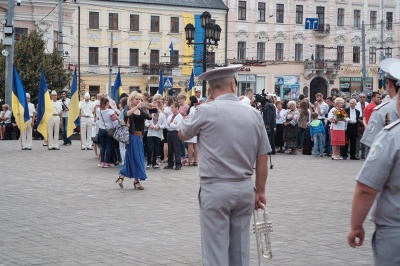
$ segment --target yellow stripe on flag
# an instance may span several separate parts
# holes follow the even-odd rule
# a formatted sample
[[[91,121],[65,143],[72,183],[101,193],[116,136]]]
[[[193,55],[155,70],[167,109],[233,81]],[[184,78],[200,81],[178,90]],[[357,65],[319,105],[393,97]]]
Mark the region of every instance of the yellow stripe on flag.
[[[51,101],[49,92],[46,89],[46,91],[43,97],[44,97],[45,107],[45,111],[43,115],[42,119],[37,129],[41,134],[44,138],[45,140],[49,139],[47,138],[48,134],[48,122],[49,120],[52,116],[54,111],[53,108]]]
[[[28,126],[28,122],[24,122],[24,112],[25,110],[18,99],[14,93],[12,93],[12,111],[16,122],[21,132],[22,132],[26,130]]]

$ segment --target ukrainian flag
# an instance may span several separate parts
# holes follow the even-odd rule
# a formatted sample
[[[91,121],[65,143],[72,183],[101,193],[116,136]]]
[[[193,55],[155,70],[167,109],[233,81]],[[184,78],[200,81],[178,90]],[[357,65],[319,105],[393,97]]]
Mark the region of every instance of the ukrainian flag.
[[[77,89],[77,73],[75,68],[71,89],[71,97],[69,109],[68,122],[67,133],[67,137],[70,137],[73,133],[77,125],[76,124],[79,120],[79,116],[80,112],[79,107],[79,93]]]
[[[27,129],[28,125],[26,122],[30,119],[27,99],[26,96],[26,92],[24,88],[21,80],[15,67],[14,65],[13,70],[13,81],[12,92],[13,90],[12,97],[12,111],[16,122],[21,132],[25,131]]]
[[[189,105],[190,101],[190,96],[195,95],[194,80],[194,72],[192,68],[192,71],[189,82],[187,92],[187,97],[186,101]]]
[[[116,78],[114,82],[113,88],[111,94],[111,98],[116,102],[114,103],[118,104],[120,100],[120,96],[122,93],[122,83],[121,78],[120,71],[118,68],[118,72]]]
[[[43,70],[42,70],[39,88],[38,100],[37,115],[37,122],[38,126],[37,129],[47,141],[48,138],[48,120],[52,117],[53,113],[53,107],[51,101],[50,96],[46,82],[45,77]]]

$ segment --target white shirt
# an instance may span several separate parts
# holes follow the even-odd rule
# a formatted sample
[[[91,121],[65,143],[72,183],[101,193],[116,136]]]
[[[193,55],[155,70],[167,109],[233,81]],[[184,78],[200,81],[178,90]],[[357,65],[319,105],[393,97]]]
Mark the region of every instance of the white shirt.
[[[283,109],[281,111],[277,110],[276,111],[276,124],[283,124],[284,122],[284,118],[287,113],[287,110]]]
[[[179,125],[183,123],[183,118],[181,114],[179,112],[176,116],[173,114],[170,115],[167,120],[166,129],[169,131],[177,131],[179,129]],[[172,124],[171,122],[172,118],[174,118]]]
[[[360,111],[360,117],[363,117],[363,112],[362,107],[360,102],[357,102],[356,107],[355,108]],[[368,106],[369,103],[367,102],[365,102],[365,107],[364,108]]]
[[[241,101],[249,104],[249,106],[251,102],[250,97],[249,99],[246,95]]]
[[[53,114],[55,115],[59,115],[62,111],[62,105],[60,101],[52,101],[53,110]]]
[[[94,103],[90,101],[86,102],[87,101],[81,101],[79,104],[79,108],[81,111],[81,116],[91,116],[92,113],[93,115],[94,109]]]
[[[3,112],[5,111],[1,111],[0,116],[2,118],[8,118],[5,120],[0,122],[9,123],[11,123],[11,120],[12,114],[10,110],[6,110],[8,111]]]
[[[104,110],[98,109],[97,112],[98,122],[99,128],[104,129],[108,129],[115,128],[116,126],[116,124],[111,120],[111,116],[115,114],[115,112],[111,109]],[[118,124],[118,119],[114,122],[117,122]]]
[[[30,117],[33,117],[33,115],[35,112],[35,108],[34,104],[33,104],[29,102],[28,104],[29,114]]]
[[[157,137],[161,139],[163,139],[163,130],[166,126],[167,119],[163,113],[159,113],[159,115],[158,120],[155,121],[153,116],[152,120],[145,120],[145,125],[148,129],[147,137]],[[150,127],[149,129],[150,125],[155,125],[161,127],[158,129],[151,129]]]
[[[320,104],[321,115],[318,114],[318,119],[323,119],[327,118],[324,116],[328,113],[329,109],[329,105],[322,101]]]
[[[68,117],[69,112],[70,100],[71,99],[67,98],[63,101],[61,98],[59,101],[61,104],[61,105],[63,108],[64,109],[68,108],[68,111],[64,110],[66,111],[62,111],[62,117],[65,118],[63,117]]]
[[[355,109],[350,108],[349,121],[351,123],[355,123],[357,122],[356,117],[356,109],[354,108]]]
[[[169,106],[164,106],[164,114],[167,119],[172,113],[171,108],[170,106]]]

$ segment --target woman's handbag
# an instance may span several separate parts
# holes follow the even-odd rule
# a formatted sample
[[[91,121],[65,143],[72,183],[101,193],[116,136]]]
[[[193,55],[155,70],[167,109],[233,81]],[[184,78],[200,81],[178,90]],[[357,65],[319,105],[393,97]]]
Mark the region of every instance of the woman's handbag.
[[[113,135],[114,139],[120,142],[125,144],[129,144],[129,127],[126,125],[118,124]]]
[[[99,135],[97,134],[93,137],[92,138],[93,143],[98,144],[99,144]]]

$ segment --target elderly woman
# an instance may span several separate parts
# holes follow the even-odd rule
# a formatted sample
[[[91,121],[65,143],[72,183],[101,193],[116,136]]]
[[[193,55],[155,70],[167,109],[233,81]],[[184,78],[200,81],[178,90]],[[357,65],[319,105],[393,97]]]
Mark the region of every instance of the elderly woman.
[[[335,105],[328,114],[328,119],[331,123],[330,130],[331,135],[332,155],[332,160],[340,160],[344,159],[339,155],[340,150],[340,146],[345,146],[345,122],[347,115],[343,108],[344,102],[342,98],[339,97],[335,99]]]
[[[291,152],[288,154],[297,155],[298,137],[298,122],[300,115],[296,108],[296,102],[294,101],[289,101],[288,104],[288,111],[285,116],[283,124],[284,128],[284,138],[287,148],[291,148]]]
[[[0,136],[1,140],[4,140],[6,136],[6,131],[7,127],[11,129],[11,122],[12,114],[10,110],[9,109],[9,105],[7,104],[3,104],[2,106],[2,110],[0,113]]]

